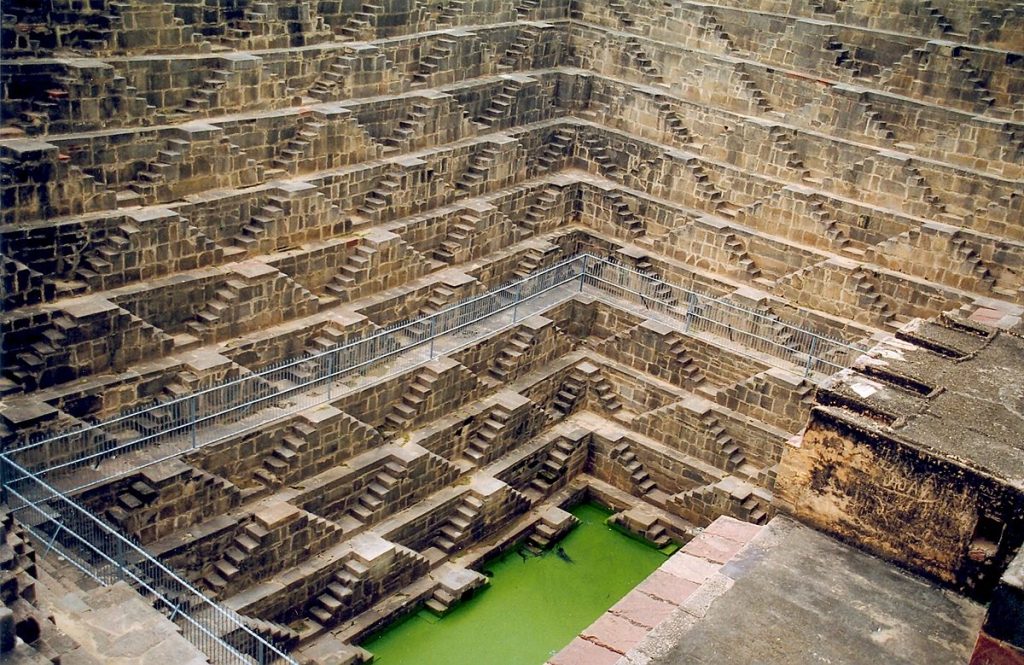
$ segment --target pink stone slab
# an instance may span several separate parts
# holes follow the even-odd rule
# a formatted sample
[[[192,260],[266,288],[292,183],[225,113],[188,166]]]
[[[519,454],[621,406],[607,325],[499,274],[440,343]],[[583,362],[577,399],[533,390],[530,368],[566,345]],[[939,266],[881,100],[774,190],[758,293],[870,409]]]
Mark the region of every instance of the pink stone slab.
[[[654,628],[670,615],[676,606],[670,603],[654,598],[634,589],[611,608],[609,612],[637,624],[650,628]]]
[[[701,583],[678,577],[662,570],[657,570],[636,588],[640,591],[661,600],[677,605],[682,603],[699,587]]]
[[[550,665],[614,665],[622,655],[583,639],[577,637],[566,647],[548,661]]]
[[[581,637],[589,641],[621,654],[625,653],[645,638],[649,631],[646,627],[638,625],[616,615],[605,613],[581,633]]]

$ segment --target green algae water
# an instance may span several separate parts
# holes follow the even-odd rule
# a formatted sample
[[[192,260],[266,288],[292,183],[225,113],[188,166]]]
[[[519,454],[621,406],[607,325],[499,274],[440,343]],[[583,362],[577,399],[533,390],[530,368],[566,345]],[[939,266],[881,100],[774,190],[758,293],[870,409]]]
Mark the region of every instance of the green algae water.
[[[649,545],[622,534],[603,524],[610,512],[589,502],[570,510],[581,522],[558,544],[573,561],[566,562],[553,551],[524,560],[515,549],[488,563],[486,568],[493,573],[490,585],[440,619],[425,610],[413,613],[361,645],[374,654],[377,665],[541,665],[666,560],[665,554]]]

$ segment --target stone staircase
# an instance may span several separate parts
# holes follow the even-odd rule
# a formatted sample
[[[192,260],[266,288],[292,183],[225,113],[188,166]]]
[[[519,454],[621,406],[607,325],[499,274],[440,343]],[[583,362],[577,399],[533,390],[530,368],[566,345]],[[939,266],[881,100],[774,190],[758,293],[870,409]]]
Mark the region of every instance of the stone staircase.
[[[656,547],[661,548],[670,544],[672,539],[662,517],[643,504],[641,504],[617,513],[610,518],[608,522],[620,528],[645,540]]]
[[[519,279],[524,279],[529,276],[543,264],[544,258],[544,252],[531,247],[518,262],[513,273],[514,278]]]
[[[888,123],[886,123],[881,113],[874,108],[868,101],[861,101],[858,105],[862,111],[865,119],[865,124],[864,133],[868,136],[887,144],[893,144],[896,140],[896,135]]]
[[[13,336],[0,336],[0,341],[12,340],[4,347],[5,361],[2,374],[26,391],[33,390],[101,371],[97,368],[109,368],[114,355],[112,348],[99,357],[96,348],[129,336],[138,342],[130,349],[135,358],[129,356],[124,362],[133,362],[143,357],[160,357],[170,352],[173,346],[172,337],[142,319],[104,300],[102,311],[89,312],[80,317],[65,313],[57,314],[47,323],[41,323],[33,330],[25,331],[19,345]],[[62,369],[70,366],[69,360],[73,353],[92,358],[81,374],[69,373]],[[105,334],[98,336],[101,329]]]
[[[317,432],[316,428],[302,422],[293,424],[268,456],[264,457],[261,467],[256,469],[253,473],[254,479],[267,488],[274,489],[284,484],[298,461],[299,456],[307,452],[310,446],[309,439],[315,436]]]
[[[124,255],[133,245],[133,241],[140,232],[140,228],[129,222],[124,222],[108,232],[95,250],[84,256],[82,262],[74,273],[75,277],[85,282],[94,288],[102,284],[104,277],[124,270]]]
[[[481,499],[470,493],[465,493],[450,517],[444,522],[438,530],[438,535],[433,539],[432,544],[446,554],[451,555],[463,549],[473,539],[472,528],[481,520],[480,513],[484,505]]]
[[[353,41],[367,41],[376,38],[376,28],[377,16],[384,13],[385,9],[381,4],[363,3],[359,11],[353,12],[349,15],[345,24],[340,29],[341,35]]]
[[[665,282],[658,273],[649,256],[642,256],[637,259],[635,263],[636,270],[655,281],[647,282],[652,285],[647,291],[658,301],[673,307],[678,305],[679,301],[672,286]]]
[[[259,209],[256,214],[251,216],[248,223],[244,224],[236,235],[232,236],[229,241],[233,246],[241,248],[248,252],[257,253],[263,250],[271,250],[276,243],[277,227],[285,216],[285,211],[289,204],[287,200],[279,197],[271,196]]]
[[[515,10],[517,14],[517,17],[520,21],[529,19],[531,12],[537,9],[540,5],[540,0],[518,0],[515,6]]]
[[[742,240],[734,233],[726,233],[723,244],[726,252],[727,261],[732,265],[736,266],[741,274],[750,280],[758,279],[761,275],[761,271],[747,251],[746,243]]]
[[[536,341],[533,331],[526,327],[521,326],[516,328],[508,342],[503,345],[488,370],[489,374],[494,378],[500,381],[507,381],[514,377],[517,369],[521,363],[522,356],[530,351]]]
[[[540,38],[540,30],[530,26],[521,26],[515,39],[499,60],[499,67],[512,70],[529,68],[532,60],[531,55]]]
[[[858,306],[870,312],[877,323],[885,325],[894,319],[895,315],[881,295],[875,288],[875,276],[862,266],[858,266],[850,275],[854,291],[858,300]]]
[[[545,459],[538,471],[537,476],[532,479],[526,493],[527,497],[535,501],[537,498],[547,496],[553,486],[563,479],[568,469],[569,462],[575,450],[573,443],[565,438],[559,438],[549,450]]]
[[[195,89],[190,97],[186,98],[184,105],[176,111],[187,116],[201,116],[216,110],[221,107],[220,100],[223,90],[229,86],[237,84],[238,73],[228,70],[221,70],[215,69],[207,71],[208,78],[204,79],[199,87]]]
[[[432,43],[427,54],[419,61],[417,70],[412,76],[410,87],[415,88],[425,88],[432,87],[435,75],[442,71],[452,58],[455,51],[458,47],[458,41],[442,36]]]
[[[570,415],[580,402],[586,391],[586,387],[585,383],[575,376],[571,375],[564,380],[555,394],[548,409],[550,415],[554,418],[562,418]]]
[[[729,434],[713,412],[707,412],[701,416],[701,423],[709,438],[713,439],[715,447],[725,461],[724,468],[729,471],[736,471],[748,465],[745,455],[739,445]]]
[[[0,256],[0,292],[3,296],[0,305],[9,310],[24,306],[38,304],[52,299],[56,294],[56,289],[54,285],[45,280],[42,274],[22,263],[8,256]]]
[[[138,200],[133,202],[140,204],[144,202],[155,202],[157,198],[156,190],[158,186],[176,177],[177,171],[175,165],[183,161],[191,149],[190,141],[178,138],[170,138],[165,141],[163,150],[158,151],[157,159],[147,164],[144,170],[140,171],[129,185],[130,189],[138,195]]]
[[[312,170],[315,166],[312,161],[321,142],[321,138],[328,125],[310,117],[302,117],[294,136],[286,141],[272,162],[274,168],[280,169],[290,175],[295,175],[301,172]]]
[[[635,20],[627,9],[626,3],[621,0],[609,0],[608,7],[612,13],[619,21],[622,27],[628,30],[635,27]]]
[[[543,174],[558,169],[565,158],[572,155],[575,142],[575,133],[571,130],[561,127],[552,134],[550,140],[546,142],[537,159],[538,170]]]
[[[416,320],[411,324],[409,329],[413,336],[419,338],[428,337],[431,327],[430,321],[425,319],[453,304],[457,299],[456,292],[446,286],[435,286],[431,290],[423,306],[418,309],[416,315]]]
[[[737,65],[735,70],[736,74],[738,96],[750,100],[754,106],[752,110],[762,113],[767,113],[772,111],[772,107],[769,105],[767,97],[748,73],[742,69],[742,65]]]
[[[669,354],[674,360],[674,369],[680,373],[687,387],[694,389],[698,388],[705,384],[706,380],[701,369],[689,352],[685,337],[677,333],[671,333],[666,340],[669,345]]]
[[[339,56],[329,63],[319,76],[315,80],[307,92],[308,96],[325,103],[343,96],[346,81],[352,72],[351,57],[347,56]]]
[[[954,257],[963,267],[964,271],[977,281],[978,285],[972,290],[991,291],[997,288],[997,280],[977,251],[968,241],[958,234],[954,234],[949,241]]]
[[[660,72],[652,60],[643,49],[638,38],[632,37],[627,37],[624,46],[624,51],[631,61],[635,62],[640,72],[650,81],[656,86],[665,87],[669,87],[665,82]]]
[[[472,196],[480,194],[486,189],[489,173],[497,161],[500,152],[495,148],[488,145],[480,149],[471,156],[468,165],[454,185],[459,196]]]
[[[551,221],[551,211],[558,205],[561,191],[552,187],[546,187],[537,194],[527,208],[521,225],[533,234],[541,233],[545,224]],[[558,223],[562,220],[554,220]]]
[[[448,225],[445,237],[433,251],[433,258],[449,265],[465,261],[467,251],[471,248],[473,236],[477,234],[477,226],[480,220],[473,215],[466,213],[459,216],[459,221]]]
[[[373,523],[381,511],[388,498],[399,486],[401,479],[407,475],[407,470],[401,465],[392,461],[386,463],[365,486],[364,490],[356,498],[348,512],[349,516],[355,519],[361,524],[369,524]]]
[[[411,149],[416,138],[423,135],[425,124],[432,112],[432,106],[419,102],[414,102],[411,109],[405,118],[401,119],[395,129],[390,135],[383,138],[384,150],[385,155],[403,152]]]
[[[357,549],[346,559],[342,567],[333,574],[329,582],[308,608],[309,619],[324,627],[330,627],[341,622],[366,608],[373,602],[428,572],[429,564],[425,558],[413,551],[389,543],[387,548],[373,546],[373,550],[364,555]]]
[[[401,178],[399,174],[392,172],[387,174],[377,181],[373,190],[364,197],[363,201],[356,209],[356,213],[366,219],[378,222],[382,220],[384,211],[393,204],[394,196],[401,188]]]
[[[606,193],[606,199],[610,206],[612,213],[613,224],[618,227],[624,229],[628,238],[633,239],[643,236],[646,232],[644,223],[633,211],[621,192],[615,191]]]
[[[355,247],[346,259],[339,272],[325,287],[326,292],[337,297],[344,302],[350,301],[353,289],[358,288],[360,282],[368,277],[377,249],[367,244],[361,243]]]
[[[614,181],[621,182],[622,178],[622,172],[608,148],[603,139],[595,136],[589,136],[583,139],[584,148],[591,162],[595,164],[599,174]]]
[[[345,343],[347,336],[345,331],[332,325],[328,325],[320,330],[318,334],[307,343],[303,353],[308,356],[316,356],[333,349]],[[309,360],[311,361],[294,363],[284,369],[288,379],[297,385],[307,383],[322,375],[325,368],[322,360]]]
[[[434,384],[439,378],[438,372],[429,367],[423,367],[417,373],[409,386],[403,394],[400,401],[392,407],[391,411],[386,415],[380,429],[382,434],[386,437],[392,437],[411,426],[418,415],[423,404],[434,389]]]
[[[200,339],[208,339],[212,337],[212,332],[221,322],[223,317],[239,303],[245,301],[244,291],[249,287],[247,283],[239,279],[230,279],[225,281],[223,285],[214,292],[214,297],[206,301],[202,309],[198,311],[193,320],[186,324],[186,329]]]
[[[518,97],[523,88],[523,83],[513,80],[506,80],[503,84],[500,92],[493,96],[490,104],[475,121],[487,128],[495,128],[501,125],[504,120],[514,118],[514,113]]]
[[[614,387],[602,374],[596,372],[591,378],[589,389],[593,394],[600,405],[606,413],[613,416],[621,410],[622,406]]]
[[[344,568],[334,574],[332,580],[325,588],[323,593],[318,595],[314,603],[309,609],[309,615],[322,625],[330,625],[341,619],[347,612],[352,603],[355,588],[367,574],[367,567],[356,559],[350,558],[344,563]]]
[[[282,624],[276,622],[244,615],[237,615],[248,629],[260,636],[280,650],[286,653],[299,644],[301,637],[300,633]],[[247,643],[250,638],[239,629],[238,638],[242,644]],[[235,644],[234,636],[230,633],[222,637],[230,644]]]
[[[175,460],[152,466],[142,472],[138,478],[119,491],[113,504],[106,508],[104,513],[109,522],[144,545],[178,530],[180,525],[203,521],[221,511],[231,510],[237,506],[241,498],[240,490],[228,480]],[[177,510],[169,513],[168,508],[172,503]]]
[[[849,49],[833,34],[827,34],[825,38],[824,50],[828,52],[833,59],[832,66],[836,67],[844,71],[850,76],[855,78],[861,76],[861,69],[853,58]]]
[[[825,207],[823,201],[818,197],[814,197],[808,201],[808,216],[817,224],[823,228],[822,236],[826,238],[830,242],[831,246],[839,250],[843,250],[851,245],[850,239],[846,236],[838,222],[828,211]]]
[[[530,549],[538,553],[548,549],[580,523],[578,518],[557,507],[553,506],[544,511],[533,527],[527,540],[527,544]]]
[[[489,455],[495,440],[499,437],[502,431],[506,426],[512,414],[499,404],[493,407],[468,441],[464,453],[464,457],[476,465],[481,466],[489,461]]]
[[[202,578],[204,585],[211,590],[217,592],[225,588],[232,579],[239,573],[240,569],[250,557],[261,549],[261,545],[268,535],[269,531],[255,522],[249,522],[233,539],[221,558],[212,564],[210,569]]]
[[[114,505],[107,509],[106,516],[111,522],[118,525],[126,523],[130,515],[141,508],[154,502],[159,496],[158,490],[143,480],[137,480],[129,485],[125,490],[118,494]]]
[[[676,111],[673,105],[666,100],[657,102],[659,115],[663,120],[663,122],[669,143],[677,146],[691,146],[693,143],[693,138],[681,115]]]
[[[218,187],[229,182],[238,186],[249,186],[264,181],[263,167],[254,159],[250,158],[217,127],[184,125],[176,128],[181,136],[167,138],[155,158],[147,163],[128,184],[127,188],[116,193],[116,203],[118,207],[154,204],[174,200],[193,192],[202,183],[212,187]]]
[[[794,145],[795,136],[792,131],[787,130],[774,126],[769,129],[769,136],[775,150],[782,154],[783,158],[783,164],[786,168],[794,171],[801,179],[809,177],[811,173],[805,166],[801,155]]]
[[[611,460],[622,466],[629,475],[631,482],[640,495],[646,495],[657,489],[656,483],[652,479],[627,442],[615,445],[610,452]]]
[[[724,199],[723,193],[714,184],[711,180],[700,159],[693,157],[689,157],[684,160],[683,165],[686,170],[691,174],[695,187],[695,196],[705,202],[707,207],[713,210],[717,210],[718,206]]]
[[[458,20],[460,16],[464,14],[466,6],[470,0],[448,0],[447,4],[440,13],[437,19],[438,26],[447,26],[455,24]]]
[[[18,115],[17,125],[29,135],[54,134],[71,131],[96,129],[102,126],[98,118],[93,118],[93,113],[86,113],[85,109],[95,106],[99,117],[109,116],[111,107],[121,110],[120,117],[104,117],[104,120],[117,120],[125,124],[134,125],[145,123],[152,118],[155,107],[149,104],[145,97],[139,95],[136,87],[128,85],[125,77],[110,73],[111,70],[96,66],[94,61],[68,63],[62,73],[56,73],[30,97],[25,97],[22,111]]]
[[[708,11],[705,11],[700,14],[697,24],[703,33],[703,37],[719,45],[723,53],[730,54],[737,50],[730,36],[724,29],[716,17]]]

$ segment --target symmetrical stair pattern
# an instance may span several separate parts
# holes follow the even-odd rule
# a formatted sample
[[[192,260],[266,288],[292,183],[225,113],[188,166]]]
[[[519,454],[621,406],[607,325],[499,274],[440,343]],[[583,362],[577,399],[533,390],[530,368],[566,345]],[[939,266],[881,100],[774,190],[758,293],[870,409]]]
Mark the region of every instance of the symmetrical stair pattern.
[[[447,554],[454,554],[463,548],[467,542],[472,539],[472,527],[480,518],[480,512],[483,507],[483,501],[470,493],[466,493],[451,515],[438,530],[438,534],[432,544]]]
[[[431,367],[423,367],[415,376],[413,380],[402,396],[400,402],[394,405],[384,419],[381,430],[385,436],[393,436],[409,428],[415,421],[424,403],[434,390],[433,385],[440,377]]]
[[[628,443],[619,443],[610,452],[611,459],[621,465],[629,475],[631,482],[637,491],[643,495],[649,494],[657,488],[656,483],[651,479],[649,474]]]
[[[512,414],[499,404],[493,407],[467,442],[464,456],[479,467],[490,460],[492,448],[496,439],[501,435]]]
[[[402,478],[406,477],[407,471],[404,467],[395,462],[388,462],[373,477],[366,485],[365,489],[358,495],[349,511],[349,515],[362,524],[371,524],[383,508],[390,495],[399,485]]]

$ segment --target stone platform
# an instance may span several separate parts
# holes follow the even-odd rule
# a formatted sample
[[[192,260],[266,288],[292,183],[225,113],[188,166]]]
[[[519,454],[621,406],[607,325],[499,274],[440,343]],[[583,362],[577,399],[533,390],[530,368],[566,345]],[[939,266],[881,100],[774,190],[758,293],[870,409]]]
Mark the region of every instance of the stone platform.
[[[984,608],[784,517],[776,517],[767,526],[759,527],[722,517],[682,549],[550,661],[551,665],[673,665],[696,664],[735,665],[793,665],[834,663],[874,665],[880,663],[946,664],[967,662],[984,615]]]

